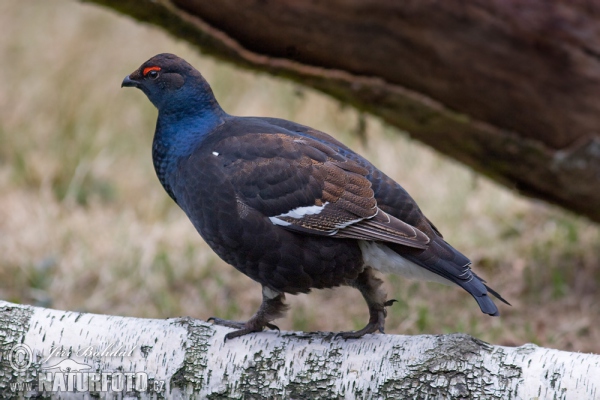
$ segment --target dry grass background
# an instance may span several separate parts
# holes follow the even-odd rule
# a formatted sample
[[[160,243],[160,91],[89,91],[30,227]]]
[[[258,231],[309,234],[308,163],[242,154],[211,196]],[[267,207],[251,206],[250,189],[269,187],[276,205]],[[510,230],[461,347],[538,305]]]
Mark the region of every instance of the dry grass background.
[[[16,302],[99,313],[162,318],[187,315],[204,319],[212,315],[240,319],[249,317],[260,304],[260,286],[219,260],[200,238],[186,218],[160,187],[152,168],[150,150],[156,112],[140,91],[119,89],[121,79],[157,52],[175,52],[203,71],[224,108],[231,114],[273,116],[291,119],[327,131],[360,152],[404,185],[448,239],[474,261],[474,268],[514,305],[501,307],[501,319],[481,314],[475,302],[464,291],[439,285],[411,282],[395,277],[386,277],[389,294],[400,301],[390,309],[386,332],[403,334],[465,332],[495,344],[518,345],[528,342],[561,349],[600,352],[600,227],[583,219],[536,201],[528,200],[494,184],[367,116],[367,139],[363,144],[355,134],[359,123],[359,114],[320,94],[271,77],[252,74],[198,55],[195,50],[160,31],[97,7],[64,0],[46,1],[3,0],[0,4],[0,220],[0,298]],[[343,330],[362,327],[367,320],[366,305],[356,290],[341,288],[288,297],[293,309],[279,324],[282,329],[317,330]]]

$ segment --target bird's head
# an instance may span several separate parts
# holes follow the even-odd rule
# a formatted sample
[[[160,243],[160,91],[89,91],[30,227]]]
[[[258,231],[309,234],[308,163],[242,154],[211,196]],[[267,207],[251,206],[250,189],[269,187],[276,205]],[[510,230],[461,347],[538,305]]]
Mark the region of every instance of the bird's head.
[[[214,97],[212,90],[206,81],[198,71],[186,61],[173,54],[163,53],[151,58],[123,80],[121,87],[136,87],[143,91],[160,112],[167,113],[220,110],[219,106]]]

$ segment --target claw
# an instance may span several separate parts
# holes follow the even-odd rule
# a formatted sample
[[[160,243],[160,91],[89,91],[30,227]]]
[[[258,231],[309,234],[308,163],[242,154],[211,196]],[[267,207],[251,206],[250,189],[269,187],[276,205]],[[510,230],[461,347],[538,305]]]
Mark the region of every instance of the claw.
[[[385,307],[388,307],[392,305],[396,302],[398,302],[398,300],[394,299],[393,299],[386,301],[384,304]]]
[[[280,333],[281,331],[279,327],[275,325],[270,323],[266,323],[265,326],[268,328],[272,330],[276,330]]]

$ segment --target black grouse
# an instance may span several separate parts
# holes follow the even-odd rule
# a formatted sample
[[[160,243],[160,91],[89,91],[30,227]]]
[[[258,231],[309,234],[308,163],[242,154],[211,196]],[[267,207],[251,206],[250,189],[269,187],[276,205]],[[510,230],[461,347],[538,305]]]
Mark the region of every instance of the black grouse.
[[[255,315],[247,323],[211,318],[215,323],[238,329],[225,336],[229,339],[276,326],[270,323],[286,311],[285,294],[307,293],[311,290],[347,285],[359,290],[368,304],[370,318],[368,324],[359,331],[340,333],[342,338],[359,338],[365,334],[384,330],[386,310],[395,300],[388,300],[375,271],[384,272],[460,286],[474,297],[483,313],[496,316],[500,313],[488,294],[507,302],[471,271],[469,259],[449,245],[404,189],[365,159],[326,133],[283,119],[233,116],[224,112],[217,102],[209,85],[199,72],[183,59],[171,54],[160,54],[147,61],[123,80],[122,86],[140,88],[159,111],[153,146],[153,161],[158,178],[169,195],[187,215],[201,236],[222,259],[262,285],[263,302]]]

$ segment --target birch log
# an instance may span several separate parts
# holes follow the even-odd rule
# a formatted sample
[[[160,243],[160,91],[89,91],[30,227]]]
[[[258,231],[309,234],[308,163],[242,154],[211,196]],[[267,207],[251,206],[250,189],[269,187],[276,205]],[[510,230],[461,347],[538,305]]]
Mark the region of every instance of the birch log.
[[[309,399],[465,398],[474,399],[587,399],[600,398],[600,355],[572,353],[538,347],[530,344],[515,348],[490,345],[465,334],[408,336],[396,335],[366,335],[363,339],[347,341],[336,339],[332,333],[264,332],[225,342],[224,337],[229,329],[189,318],[154,320],[60,311],[0,302],[0,398],[36,397],[53,398],[149,398],[254,399],[262,398]]]

